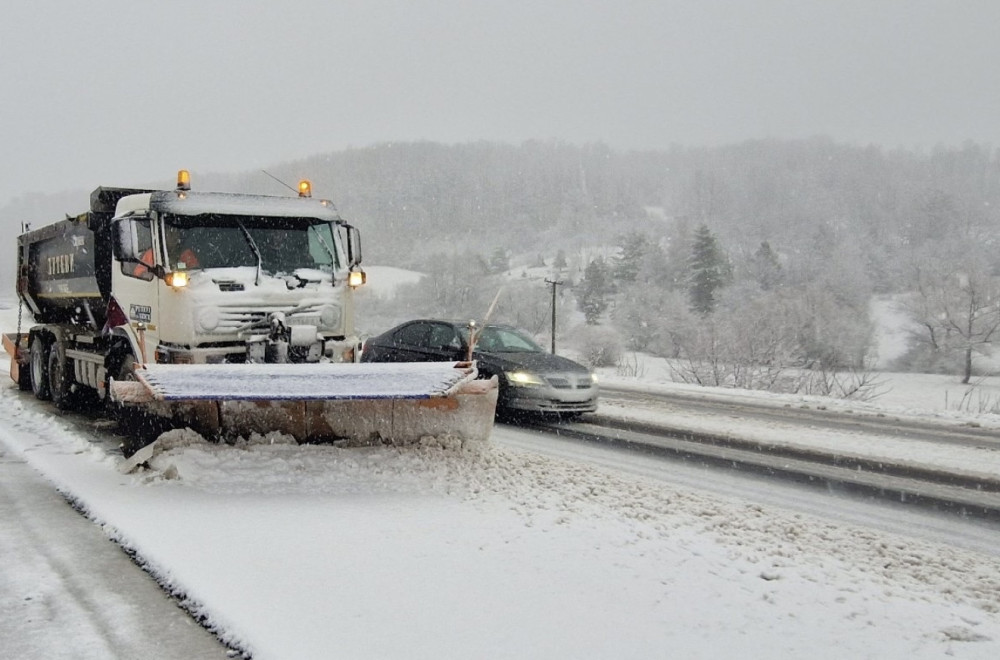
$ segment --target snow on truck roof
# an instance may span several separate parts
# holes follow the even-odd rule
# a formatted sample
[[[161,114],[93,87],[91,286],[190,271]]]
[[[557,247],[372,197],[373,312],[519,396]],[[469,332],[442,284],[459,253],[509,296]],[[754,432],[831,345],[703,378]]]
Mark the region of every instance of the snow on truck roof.
[[[333,222],[342,220],[331,201],[311,198],[211,192],[171,191],[156,191],[149,193],[125,196],[119,200],[116,212],[119,216],[129,211],[144,208],[179,215],[200,215],[210,213],[229,215],[247,215],[281,217],[308,217]]]

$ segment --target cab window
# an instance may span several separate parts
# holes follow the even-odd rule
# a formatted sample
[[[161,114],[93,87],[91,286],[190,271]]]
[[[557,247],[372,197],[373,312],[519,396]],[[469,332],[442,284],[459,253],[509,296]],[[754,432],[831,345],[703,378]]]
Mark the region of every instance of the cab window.
[[[121,267],[122,273],[128,276],[149,281],[155,277],[146,264],[154,264],[151,220],[147,218],[134,220],[134,224],[139,251],[139,258],[146,263],[122,262]]]

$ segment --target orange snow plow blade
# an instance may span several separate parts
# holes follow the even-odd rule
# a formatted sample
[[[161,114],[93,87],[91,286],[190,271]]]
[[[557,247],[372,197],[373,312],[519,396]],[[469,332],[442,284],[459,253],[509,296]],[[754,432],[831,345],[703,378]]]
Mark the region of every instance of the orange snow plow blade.
[[[302,443],[344,440],[360,444],[380,442],[407,444],[428,436],[448,436],[465,440],[487,440],[492,430],[498,391],[496,379],[478,380],[474,363],[336,364],[250,364],[170,365],[152,364],[136,368],[134,381],[114,381],[111,385],[111,398],[126,407],[135,407],[147,413],[172,419],[177,426],[188,426],[208,437],[233,438],[278,431],[292,436]]]

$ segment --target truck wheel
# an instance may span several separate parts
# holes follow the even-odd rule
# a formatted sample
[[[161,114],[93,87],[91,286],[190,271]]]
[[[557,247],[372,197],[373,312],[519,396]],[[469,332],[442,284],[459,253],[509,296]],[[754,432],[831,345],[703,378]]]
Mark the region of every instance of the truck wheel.
[[[58,342],[50,346],[48,362],[48,380],[51,399],[56,407],[61,410],[69,410],[72,406],[72,391],[75,379],[69,368],[69,363],[65,355],[65,348]]]
[[[36,335],[32,341],[30,348],[30,370],[31,388],[36,398],[43,400],[47,400],[51,398],[49,386],[48,369],[48,346],[41,336]]]

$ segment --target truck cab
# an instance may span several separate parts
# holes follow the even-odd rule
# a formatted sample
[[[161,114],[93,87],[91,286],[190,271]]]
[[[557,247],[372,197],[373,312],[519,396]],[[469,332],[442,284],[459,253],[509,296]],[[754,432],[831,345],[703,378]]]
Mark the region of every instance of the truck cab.
[[[176,191],[155,191],[119,198],[111,225],[114,258],[108,316],[109,327],[129,335],[142,361],[177,363],[354,361],[360,356],[354,332],[353,289],[364,281],[357,230],[341,219],[331,202],[306,196],[290,197],[193,192],[181,180]]]
[[[126,438],[121,449],[131,468],[154,450],[139,454],[169,428],[191,428],[208,438],[232,440],[275,431],[299,441],[413,442],[435,435],[484,441],[489,436],[497,399],[496,381],[480,381],[474,364],[394,365],[387,369],[359,364],[361,346],[354,330],[353,290],[365,282],[358,231],[342,219],[330,201],[312,199],[308,182],[300,183],[298,197],[193,192],[183,170],[174,191],[102,187],[92,192],[89,211],[18,236],[18,295],[36,322],[26,331],[4,336],[4,344],[11,356],[11,377],[24,389],[64,410],[80,406],[112,414]]]

